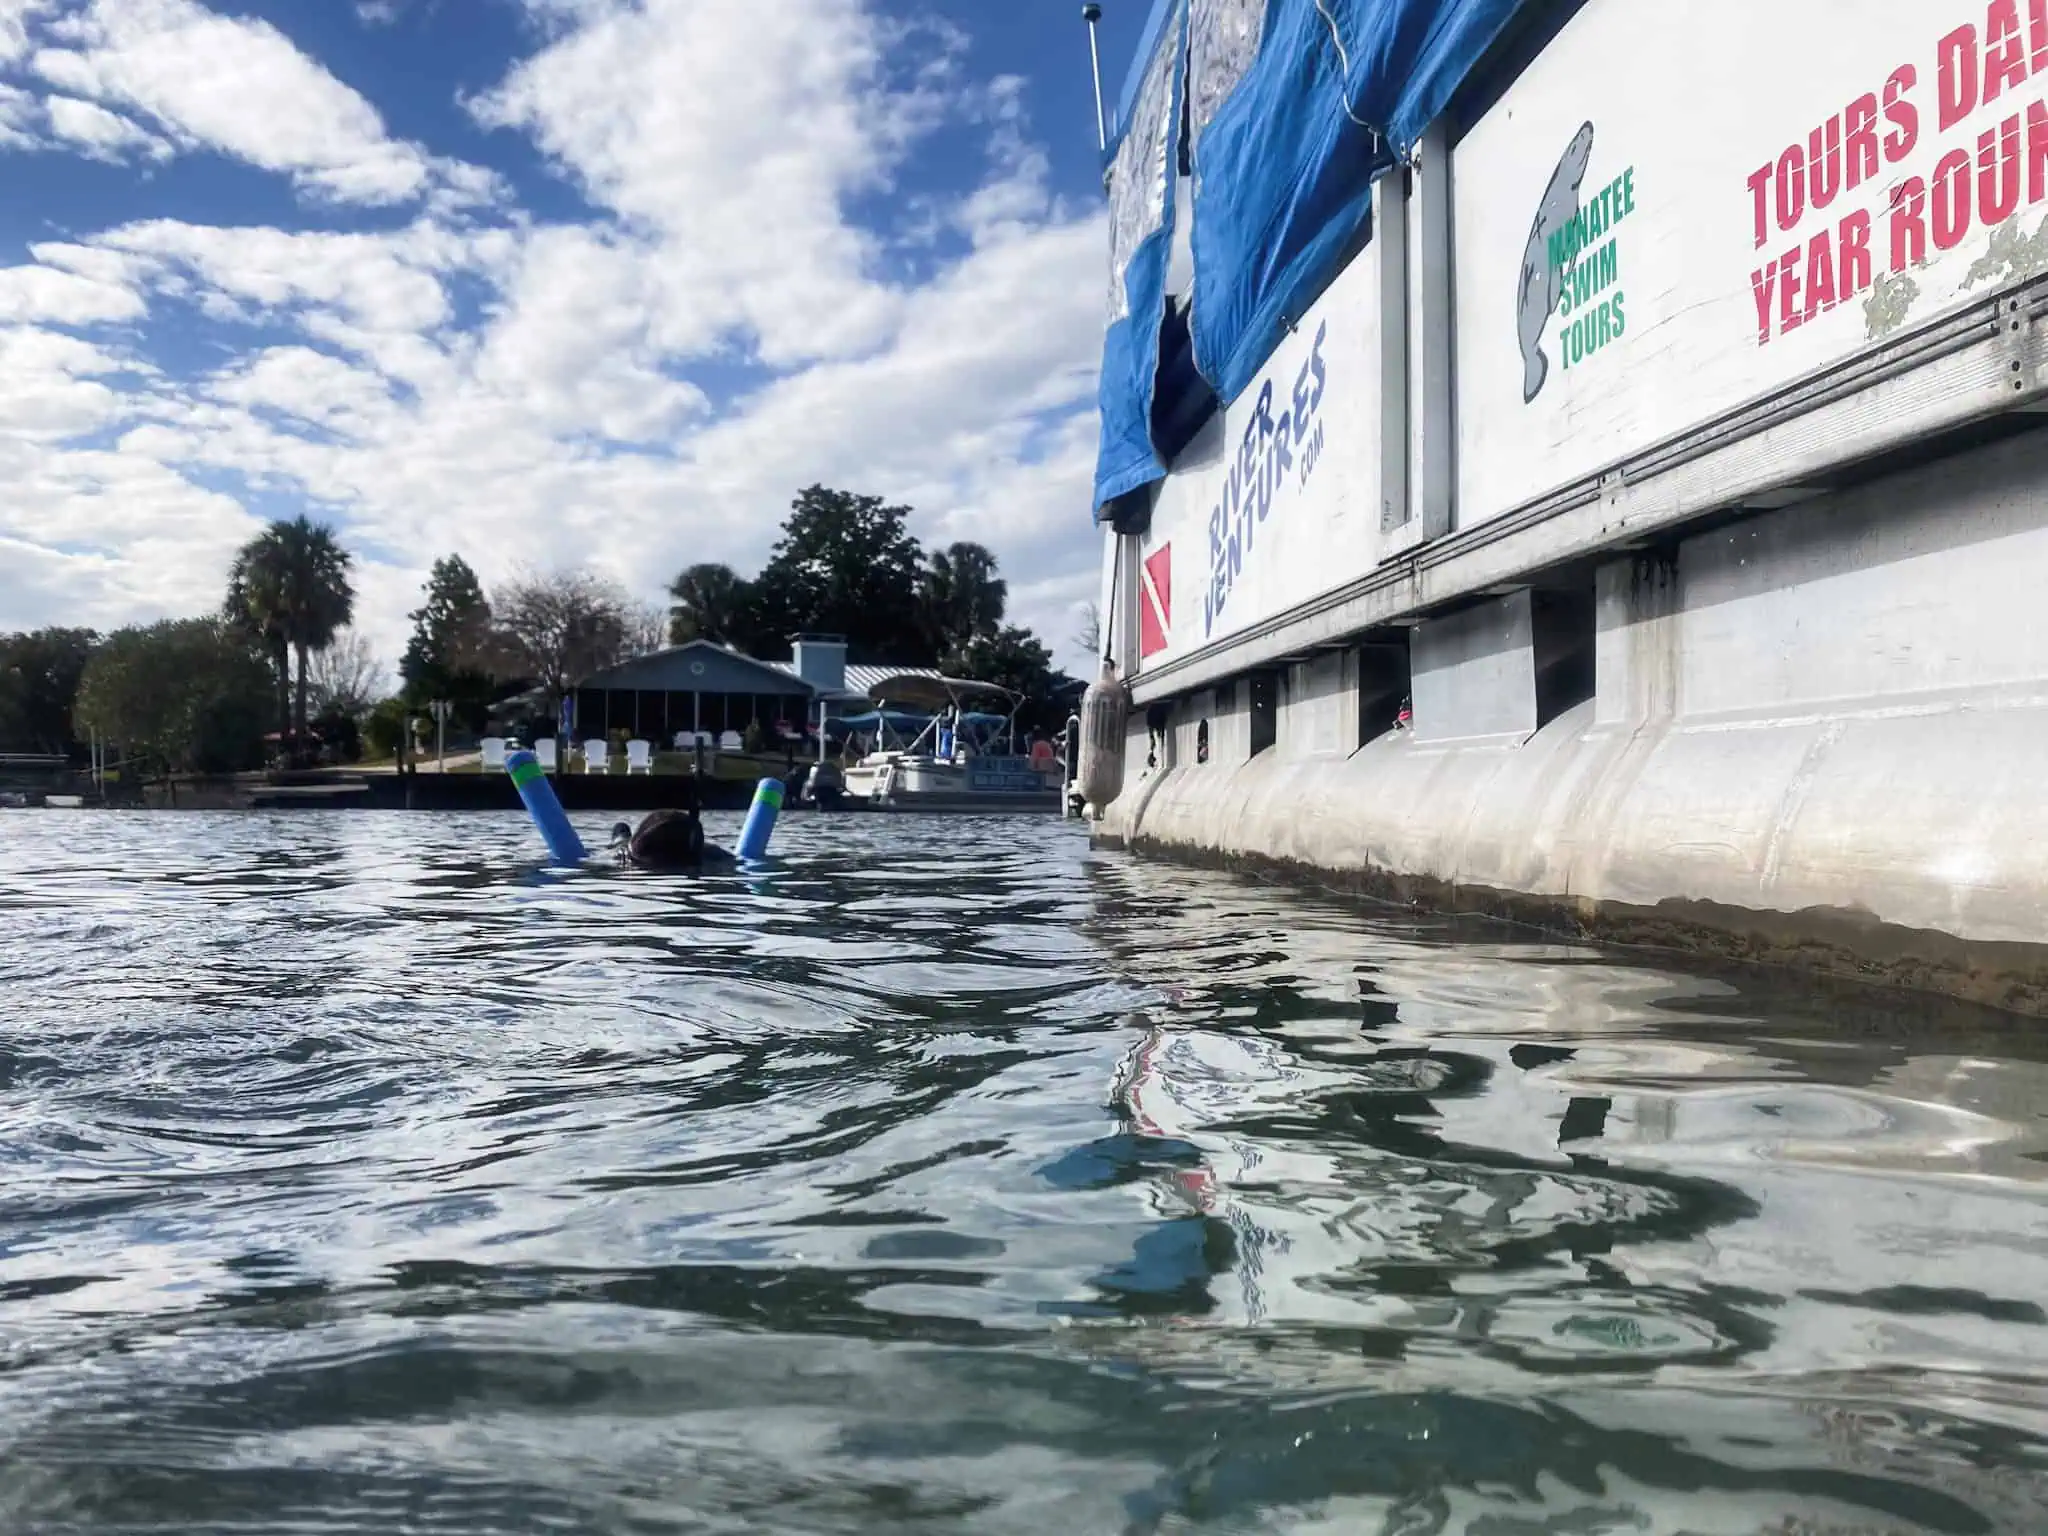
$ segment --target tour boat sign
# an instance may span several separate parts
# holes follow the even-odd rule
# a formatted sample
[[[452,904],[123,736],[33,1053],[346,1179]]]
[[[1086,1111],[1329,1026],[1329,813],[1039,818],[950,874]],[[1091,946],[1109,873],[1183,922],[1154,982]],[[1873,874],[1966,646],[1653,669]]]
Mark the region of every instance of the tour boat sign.
[[[1836,7],[1727,0],[1709,25],[1684,25],[1638,0],[1591,0],[1455,149],[1459,525],[1481,523],[1882,341],[2048,263],[2048,0],[1859,0],[1853,27]]]
[[[1324,425],[1319,416],[1329,378],[1324,352],[1329,322],[1318,325],[1309,357],[1297,368],[1287,405],[1274,415],[1274,378],[1262,379],[1207,520],[1208,581],[1203,593],[1203,640],[1212,638],[1249,563],[1257,564],[1259,530],[1275,512],[1284,517],[1312,479],[1324,442]]]
[[[1365,574],[1379,557],[1379,433],[1377,255],[1369,245],[1277,348],[1261,374],[1229,408],[1213,419],[1175,464],[1156,501],[1139,571],[1141,667],[1202,648]]]

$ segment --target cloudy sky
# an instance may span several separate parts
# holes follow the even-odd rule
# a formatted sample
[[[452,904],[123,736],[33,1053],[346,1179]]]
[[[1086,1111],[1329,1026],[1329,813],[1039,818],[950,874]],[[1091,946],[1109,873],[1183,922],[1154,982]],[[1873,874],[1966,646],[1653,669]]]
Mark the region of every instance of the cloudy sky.
[[[232,550],[270,517],[309,511],[336,524],[359,559],[359,622],[394,661],[428,564],[459,552],[491,583],[521,568],[594,563],[650,601],[685,563],[712,559],[756,569],[796,489],[815,480],[910,502],[926,543],[972,537],[1000,555],[1015,611],[1076,664],[1077,608],[1094,594],[1098,549],[1087,517],[1106,257],[1083,26],[1067,0],[0,0],[0,619],[0,631],[57,622],[104,626],[213,609]],[[1119,77],[1146,7],[1111,0],[1104,49]]]

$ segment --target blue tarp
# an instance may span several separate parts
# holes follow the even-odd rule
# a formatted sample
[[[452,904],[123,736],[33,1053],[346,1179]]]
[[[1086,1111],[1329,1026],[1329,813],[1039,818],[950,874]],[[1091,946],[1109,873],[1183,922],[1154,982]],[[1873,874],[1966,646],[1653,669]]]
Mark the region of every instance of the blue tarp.
[[[1356,30],[1344,30],[1351,67],[1350,95],[1359,116],[1372,120],[1371,104],[1383,102],[1387,136],[1402,158],[1408,154],[1501,37],[1508,24],[1531,0],[1338,0],[1324,0],[1340,18],[1345,9],[1354,14]]]
[[[1098,510],[1122,495],[1162,478],[1165,472],[1152,438],[1151,421],[1174,211],[1174,188],[1179,152],[1186,0],[1161,0],[1152,13],[1119,113],[1117,139],[1109,146],[1111,277],[1099,392],[1100,438],[1094,498]]]
[[[1370,220],[1372,179],[1392,161],[1377,133],[1347,115],[1344,74],[1329,24],[1314,0],[1250,0],[1243,8],[1262,21],[1256,57],[1241,59],[1242,73],[1232,81],[1227,47],[1213,47],[1219,79],[1208,110],[1194,126],[1193,291],[1191,326],[1196,367],[1226,405],[1255,377],[1290,319],[1297,320]],[[1322,0],[1341,27],[1368,0]]]
[[[1410,151],[1527,0],[1194,0],[1183,21],[1183,0],[1157,0],[1118,115],[1126,133],[1148,122],[1159,90],[1147,83],[1185,58],[1185,86],[1193,174],[1191,327],[1196,368],[1227,404],[1256,376],[1288,323],[1300,318],[1369,229],[1371,181]],[[1150,431],[1164,275],[1173,212],[1171,136],[1158,162],[1165,219],[1150,245],[1112,238],[1131,314],[1108,332],[1102,378],[1103,436],[1095,505],[1160,477]]]
[[[1289,322],[1298,321],[1368,230],[1371,180],[1409,153],[1524,0],[1216,0],[1197,9],[1226,28],[1241,12],[1263,21],[1256,59],[1240,62],[1234,36],[1190,40],[1191,68],[1212,57],[1226,91],[1205,90],[1198,72],[1194,100],[1198,113],[1191,148],[1195,184],[1192,232],[1195,278],[1191,326],[1197,367],[1227,403],[1254,379]]]

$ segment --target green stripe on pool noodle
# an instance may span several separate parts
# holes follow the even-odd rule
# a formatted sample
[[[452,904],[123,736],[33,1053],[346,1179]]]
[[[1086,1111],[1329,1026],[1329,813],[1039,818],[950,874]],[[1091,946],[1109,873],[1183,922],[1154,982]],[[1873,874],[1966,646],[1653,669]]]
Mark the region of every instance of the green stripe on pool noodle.
[[[510,766],[510,775],[515,787],[522,788],[536,780],[545,777],[544,771],[537,759],[526,759]]]
[[[782,806],[784,795],[784,787],[779,781],[763,781],[757,792],[757,797],[779,810]]]

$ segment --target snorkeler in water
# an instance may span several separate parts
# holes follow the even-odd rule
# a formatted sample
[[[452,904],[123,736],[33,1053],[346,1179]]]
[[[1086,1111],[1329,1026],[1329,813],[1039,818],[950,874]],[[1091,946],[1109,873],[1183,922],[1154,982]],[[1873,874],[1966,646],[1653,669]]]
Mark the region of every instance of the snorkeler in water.
[[[613,826],[611,847],[620,864],[642,869],[661,871],[685,871],[732,865],[735,859],[730,852],[706,841],[698,811],[694,806],[684,810],[659,810],[645,817],[636,830],[621,822]]]

